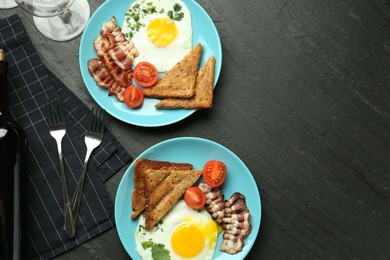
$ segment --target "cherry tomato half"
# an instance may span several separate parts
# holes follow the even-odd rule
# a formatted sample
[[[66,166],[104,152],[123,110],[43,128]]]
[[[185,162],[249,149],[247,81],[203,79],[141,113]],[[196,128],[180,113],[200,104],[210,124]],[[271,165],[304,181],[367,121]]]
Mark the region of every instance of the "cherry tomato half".
[[[151,64],[148,62],[141,62],[137,64],[137,65],[134,69],[133,73],[133,77],[136,83],[141,86],[146,87],[150,87],[157,83],[158,77],[158,72],[156,68]]]
[[[205,182],[212,187],[217,187],[221,185],[224,181],[226,176],[226,166],[223,162],[216,160],[210,160],[204,166],[202,175]]]
[[[194,187],[189,188],[185,193],[184,195],[184,199],[187,205],[192,208],[194,209],[198,209],[203,208],[206,202],[206,197],[202,190],[199,188],[194,186]]]
[[[144,95],[141,89],[138,87],[131,85],[127,87],[124,92],[124,101],[128,107],[129,106],[131,108],[136,108],[140,106],[143,103]]]

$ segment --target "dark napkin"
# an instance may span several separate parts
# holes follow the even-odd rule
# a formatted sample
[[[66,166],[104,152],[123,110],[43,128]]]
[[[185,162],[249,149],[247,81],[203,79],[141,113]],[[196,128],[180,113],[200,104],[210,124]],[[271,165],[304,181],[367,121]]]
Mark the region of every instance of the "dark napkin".
[[[29,259],[50,259],[83,243],[114,226],[114,206],[104,185],[105,181],[131,160],[131,157],[112,134],[106,129],[103,141],[99,147],[93,152],[90,160],[77,222],[77,231],[75,239],[69,239],[63,229],[63,202],[59,163],[55,141],[49,133],[46,121],[47,113],[45,106],[47,98],[59,97],[63,103],[65,111],[67,127],[67,133],[63,140],[64,164],[70,196],[73,196],[77,181],[81,172],[86,150],[84,142],[85,128],[88,124],[90,110],[54,75],[43,64],[24,29],[20,19],[17,15],[0,20],[0,46],[5,52],[5,58],[9,64],[9,93],[11,114],[24,129],[29,143],[27,153],[27,173],[26,194],[27,200],[26,211],[27,217],[28,253]]]

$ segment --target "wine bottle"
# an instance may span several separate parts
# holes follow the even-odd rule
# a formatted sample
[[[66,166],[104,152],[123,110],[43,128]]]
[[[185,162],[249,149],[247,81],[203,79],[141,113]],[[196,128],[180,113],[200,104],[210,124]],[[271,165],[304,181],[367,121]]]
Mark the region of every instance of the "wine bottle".
[[[0,48],[0,228],[0,239],[1,243],[0,254],[0,260],[10,260],[25,259],[24,252],[26,252],[26,248],[24,248],[24,212],[24,182],[25,178],[24,171],[24,165],[26,144],[26,140],[23,129],[12,118],[9,111],[8,90],[8,82],[7,78],[8,66],[4,58],[4,51]]]

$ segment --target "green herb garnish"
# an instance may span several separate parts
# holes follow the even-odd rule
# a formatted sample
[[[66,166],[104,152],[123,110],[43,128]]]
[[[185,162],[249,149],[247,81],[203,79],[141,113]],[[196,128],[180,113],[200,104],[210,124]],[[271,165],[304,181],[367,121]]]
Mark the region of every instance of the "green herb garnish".
[[[184,15],[184,14],[182,11],[181,13],[182,7],[180,4],[176,3],[173,7],[173,10],[169,10],[167,13],[167,16],[171,19],[177,21],[181,21],[183,19]]]
[[[146,230],[146,227],[142,225],[139,225],[138,231],[141,232],[142,230]]]
[[[140,22],[142,18],[149,14],[160,13],[165,13],[164,9],[158,10],[157,9],[153,2],[146,2],[146,0],[142,1],[140,2],[142,3],[137,3],[130,7],[125,14],[125,21],[127,25],[127,26],[130,30],[129,32],[125,34],[125,36],[129,41],[132,38],[135,32],[139,31],[140,28],[145,26],[145,24]]]
[[[152,258],[156,260],[170,260],[170,254],[168,250],[167,250],[163,244],[153,244],[152,249]]]
[[[142,246],[144,250],[151,248],[152,258],[154,260],[170,260],[170,254],[163,244],[157,244],[150,240],[149,241],[145,241],[141,243]]]

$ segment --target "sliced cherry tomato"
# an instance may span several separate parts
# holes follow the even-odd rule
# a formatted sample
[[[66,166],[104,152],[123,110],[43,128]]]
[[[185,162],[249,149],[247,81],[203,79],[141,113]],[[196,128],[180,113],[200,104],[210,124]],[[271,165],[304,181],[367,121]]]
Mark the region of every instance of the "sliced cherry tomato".
[[[144,95],[141,89],[138,87],[131,85],[127,87],[124,92],[124,101],[128,107],[129,106],[131,108],[136,108],[140,106],[143,103]]]
[[[157,83],[158,77],[158,72],[156,68],[151,64],[148,62],[141,62],[137,64],[137,65],[134,69],[133,73],[133,77],[136,83],[141,86],[146,87],[150,87]]]
[[[185,193],[184,195],[184,199],[187,205],[192,208],[194,209],[198,209],[203,208],[206,202],[206,197],[202,190],[199,188],[194,186],[194,187],[189,188]]]
[[[226,176],[226,166],[223,162],[216,160],[210,160],[204,166],[202,175],[205,182],[212,187],[217,187],[221,185],[224,181]]]

